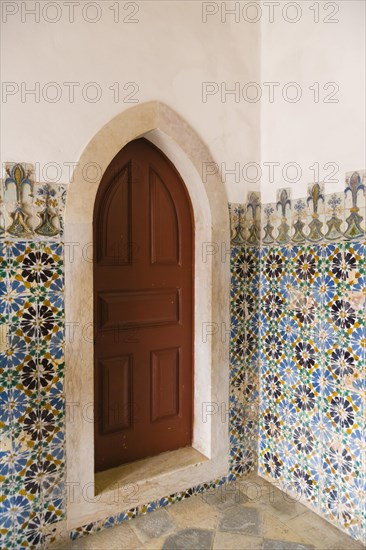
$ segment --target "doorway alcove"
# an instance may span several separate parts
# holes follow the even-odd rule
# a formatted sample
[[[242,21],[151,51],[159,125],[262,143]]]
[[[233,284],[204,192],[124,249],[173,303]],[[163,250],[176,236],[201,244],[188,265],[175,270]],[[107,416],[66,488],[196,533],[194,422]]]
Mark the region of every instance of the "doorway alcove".
[[[74,173],[68,192],[65,219],[65,249],[66,399],[66,458],[68,494],[67,510],[68,528],[73,528],[137,506],[227,474],[229,458],[228,404],[229,370],[229,341],[230,259],[229,220],[226,191],[218,175],[203,183],[201,176],[203,163],[214,162],[209,151],[189,125],[167,106],[157,102],[149,102],[124,111],[104,126],[91,140],[82,154]],[[147,139],[162,151],[176,168],[186,185],[193,208],[195,241],[194,314],[194,411],[192,456],[178,455],[148,477],[131,474],[116,480],[100,491],[95,490],[93,403],[94,395],[93,372],[93,213],[96,196],[101,178],[113,158],[128,142],[142,137]]]

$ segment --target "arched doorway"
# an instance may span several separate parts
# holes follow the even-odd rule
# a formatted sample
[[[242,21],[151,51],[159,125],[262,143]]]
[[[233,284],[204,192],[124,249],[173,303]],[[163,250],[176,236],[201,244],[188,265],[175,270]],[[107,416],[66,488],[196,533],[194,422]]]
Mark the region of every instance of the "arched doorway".
[[[228,403],[229,399],[229,341],[227,334],[229,325],[230,240],[226,191],[218,174],[207,180],[202,180],[202,166],[215,161],[202,140],[181,117],[166,105],[154,101],[135,106],[120,113],[96,132],[80,157],[68,189],[65,218],[65,316],[66,338],[65,359],[66,363],[65,386],[67,408],[66,419],[66,482],[72,489],[72,497],[67,502],[67,516],[70,529],[132,508],[126,478],[109,480],[106,486],[99,491],[97,487],[97,476],[103,476],[105,472],[95,474],[94,453],[95,446],[93,409],[94,405],[93,272],[93,220],[95,201],[102,177],[115,156],[131,141],[143,137],[158,147],[174,165],[181,176],[188,190],[194,218],[194,302],[194,413],[192,447],[166,454],[185,455],[167,465],[165,460],[161,469],[142,474],[138,471],[127,478],[138,488],[132,506],[139,506],[206,481],[226,475],[229,465]],[[95,168],[96,177],[88,177],[91,166]],[[114,472],[126,467],[122,466],[108,471]]]
[[[95,470],[100,471],[133,461],[192,445],[193,330],[194,230],[192,208],[187,190],[175,167],[158,148],[145,139],[137,139],[126,145],[112,161],[102,178],[95,201],[93,231],[94,253],[94,370]]]

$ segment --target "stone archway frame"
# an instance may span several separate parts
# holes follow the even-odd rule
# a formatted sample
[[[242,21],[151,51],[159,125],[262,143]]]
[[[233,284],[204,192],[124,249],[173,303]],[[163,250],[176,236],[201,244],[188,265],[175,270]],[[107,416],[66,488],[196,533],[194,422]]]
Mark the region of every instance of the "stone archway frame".
[[[80,158],[68,190],[65,217],[65,307],[66,341],[65,357],[66,437],[67,525],[71,529],[109,516],[227,474],[229,461],[228,399],[229,393],[229,345],[230,257],[229,220],[226,191],[219,175],[212,175],[206,183],[201,178],[203,162],[214,162],[209,151],[197,134],[172,109],[156,101],[142,104],[124,111],[109,122],[92,138]],[[193,206],[195,229],[195,251],[194,424],[193,448],[204,455],[203,460],[190,464],[178,463],[177,467],[144,480],[128,478],[135,488],[128,491],[122,482],[119,489],[111,488],[98,495],[95,490],[94,459],[94,432],[92,414],[94,394],[93,379],[93,343],[92,338],[93,302],[92,228],[94,203],[101,176],[116,154],[129,142],[139,137],[145,137],[161,149],[173,163],[186,184]],[[99,167],[97,181],[90,182],[90,170],[84,170],[93,163]],[[135,498],[126,498],[130,493]]]

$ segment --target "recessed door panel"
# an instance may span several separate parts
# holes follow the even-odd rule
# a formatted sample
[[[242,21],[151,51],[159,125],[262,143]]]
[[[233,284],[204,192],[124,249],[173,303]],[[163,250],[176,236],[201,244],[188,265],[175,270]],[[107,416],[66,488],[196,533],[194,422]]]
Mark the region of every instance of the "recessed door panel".
[[[174,349],[156,350],[151,352],[151,369],[152,391],[151,399],[152,415],[152,421],[156,421],[171,416],[177,416],[179,413],[179,397],[180,392],[179,379],[179,371],[180,367],[179,356],[179,348],[172,348]]]
[[[131,354],[119,357],[102,361],[100,366],[102,371],[102,387],[103,417],[102,421],[103,429],[103,433],[111,433],[122,429],[131,428],[133,387],[132,386],[132,369],[133,367]]]
[[[130,205],[131,195],[131,167],[129,163],[115,174],[103,198],[103,203],[99,213],[99,218],[97,222],[102,238],[98,241],[97,252],[98,262],[107,265],[118,265],[129,264],[131,261],[132,244],[131,235],[131,221],[130,217],[131,213]]]
[[[167,188],[159,176],[154,170],[150,170],[150,187],[151,221],[151,256],[153,264],[177,264],[179,261],[180,253],[179,232],[177,212],[171,196]]]
[[[105,292],[98,295],[100,311],[100,329],[129,328],[136,328],[144,326],[154,326],[168,324],[173,324],[179,322],[180,302],[180,293],[179,289],[159,289],[155,290],[149,289],[150,290],[111,292]]]

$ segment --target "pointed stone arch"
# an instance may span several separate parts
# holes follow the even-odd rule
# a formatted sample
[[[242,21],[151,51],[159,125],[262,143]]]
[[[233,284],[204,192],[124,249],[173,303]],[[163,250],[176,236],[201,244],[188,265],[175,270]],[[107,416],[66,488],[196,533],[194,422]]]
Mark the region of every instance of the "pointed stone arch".
[[[68,191],[65,216],[65,281],[66,365],[65,380],[66,402],[66,447],[67,483],[73,490],[67,504],[68,527],[73,528],[111,515],[227,474],[229,458],[228,408],[229,380],[229,349],[230,253],[229,220],[226,191],[219,175],[210,176],[209,181],[203,181],[201,174],[204,163],[214,163],[207,147],[190,126],[176,113],[164,104],[155,101],[142,104],[122,112],[100,129],[85,148],[75,169]],[[139,137],[144,137],[156,145],[173,163],[187,186],[194,212],[195,234],[195,336],[194,428],[193,447],[205,457],[199,462],[177,465],[176,471],[166,471],[156,475],[151,483],[136,479],[138,493],[133,505],[122,498],[116,498],[115,487],[98,494],[94,487],[93,372],[93,295],[92,228],[94,203],[101,177],[116,154],[129,142]],[[120,494],[124,495],[122,482]]]

